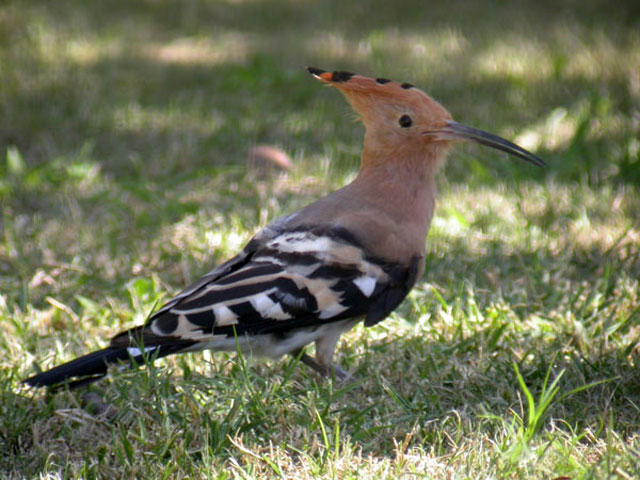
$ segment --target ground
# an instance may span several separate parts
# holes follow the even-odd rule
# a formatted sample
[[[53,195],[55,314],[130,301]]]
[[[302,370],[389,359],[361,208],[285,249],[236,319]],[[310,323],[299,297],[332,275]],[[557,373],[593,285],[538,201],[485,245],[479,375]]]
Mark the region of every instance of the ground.
[[[640,315],[640,12],[637,2],[564,1],[386,2],[219,0],[108,2],[11,0],[0,3],[0,323],[0,475],[9,478],[633,478],[640,476],[640,395],[638,339]],[[104,345],[112,334],[141,323],[155,306],[235,252],[264,224],[346,183],[356,173],[363,132],[338,92],[322,88],[303,70],[306,65],[351,71],[413,83],[441,101],[458,121],[502,135],[534,151],[549,163],[544,171],[482,147],[458,146],[440,175],[438,207],[428,242],[427,270],[408,299],[389,319],[373,328],[358,327],[340,342],[336,359],[358,379],[353,384],[323,381],[293,359],[267,362],[225,354],[195,354],[159,361],[153,368],[117,373],[90,390],[114,407],[100,417],[83,407],[86,391],[49,395],[22,387],[21,378]],[[272,144],[292,157],[293,170],[266,174],[247,162],[250,147]]]

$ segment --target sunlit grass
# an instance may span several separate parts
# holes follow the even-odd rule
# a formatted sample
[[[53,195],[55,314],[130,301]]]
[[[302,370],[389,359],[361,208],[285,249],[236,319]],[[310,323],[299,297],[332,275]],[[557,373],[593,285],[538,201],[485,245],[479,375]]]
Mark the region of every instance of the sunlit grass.
[[[633,1],[605,8],[600,3],[537,5],[520,2],[426,3],[422,2],[127,2],[87,3],[65,0],[58,2],[5,2],[0,8],[0,278],[0,473],[9,478],[414,478],[633,478],[639,476],[638,339],[640,320],[640,109],[640,35]],[[19,384],[37,366],[46,368],[105,345],[109,336],[139,323],[162,301],[234,253],[263,225],[350,181],[357,168],[363,130],[337,92],[322,88],[303,72],[306,65],[355,71],[410,82],[432,93],[460,121],[512,138],[543,156],[550,166],[543,171],[484,148],[457,145],[438,180],[440,196],[428,243],[427,272],[396,313],[375,328],[358,327],[341,341],[336,359],[357,378],[353,385],[322,381],[291,358],[266,362],[219,353],[191,354],[159,361],[154,368],[115,374],[92,389],[114,408],[114,417],[94,417],[81,392],[48,397]],[[249,172],[248,149],[261,144],[276,145],[292,157],[294,168],[286,173]]]

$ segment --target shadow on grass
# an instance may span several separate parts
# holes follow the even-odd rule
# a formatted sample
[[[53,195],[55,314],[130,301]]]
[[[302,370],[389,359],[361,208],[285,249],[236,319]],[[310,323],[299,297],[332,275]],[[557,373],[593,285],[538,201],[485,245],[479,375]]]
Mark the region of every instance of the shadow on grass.
[[[44,70],[48,80],[16,85],[2,104],[6,114],[0,124],[0,138],[5,145],[17,145],[31,166],[46,162],[56,157],[71,158],[88,140],[94,144],[93,154],[104,170],[118,181],[157,181],[168,184],[172,176],[184,170],[196,170],[204,165],[236,165],[252,142],[291,143],[308,151],[320,151],[329,137],[359,144],[360,130],[348,127],[349,118],[327,112],[321,121],[333,124],[324,128],[284,128],[285,119],[311,117],[321,103],[341,105],[342,99],[325,97],[301,68],[308,62],[321,62],[325,68],[361,68],[372,75],[386,73],[376,70],[388,62],[394,72],[400,68],[384,57],[400,53],[406,68],[417,61],[410,56],[410,45],[381,47],[367,57],[359,54],[352,60],[338,50],[317,48],[324,34],[346,39],[346,48],[361,41],[376,44],[376,37],[407,33],[408,38],[428,32],[462,31],[466,47],[445,55],[450,66],[442,71],[404,73],[415,85],[426,80],[425,89],[444,102],[461,122],[474,123],[474,117],[481,116],[480,127],[499,132],[527,121],[534,122],[560,106],[569,110],[604,93],[623,114],[630,116],[633,104],[626,77],[614,73],[597,81],[580,75],[564,76],[552,75],[544,85],[524,82],[516,77],[475,75],[470,60],[508,38],[540,40],[552,57],[554,39],[541,39],[540,30],[561,31],[564,26],[587,32],[586,39],[602,34],[618,48],[627,48],[631,32],[640,15],[635,1],[621,2],[616,9],[601,9],[601,3],[571,4],[516,2],[505,5],[500,2],[450,2],[425,7],[422,2],[370,2],[347,5],[337,1],[313,7],[299,2],[139,2],[112,2],[107,6],[66,1],[53,7],[37,2],[20,13],[63,36],[58,41],[82,42],[84,36],[99,50],[103,44],[121,38],[119,48],[78,61],[50,61],[35,45],[27,44],[20,53],[30,58],[15,71]],[[630,162],[622,172],[611,174],[609,164],[625,161],[618,150],[633,132],[622,129],[602,140],[579,137],[562,150],[539,152],[550,160],[550,170],[560,180],[573,181],[583,179],[586,170],[595,182],[613,177],[616,182],[636,182],[640,175]],[[185,60],[164,58],[153,49],[179,39],[210,39],[214,46],[226,31],[251,39],[245,52],[226,60],[214,56],[192,59],[187,47]],[[475,162],[476,170],[490,171],[479,180],[488,183],[509,177],[524,178],[544,176],[504,164],[490,166]],[[459,181],[468,180],[468,168],[451,168],[450,176]],[[506,103],[508,108],[491,107],[492,102]],[[495,154],[480,153],[485,159]]]
[[[600,380],[605,382],[555,402],[548,409],[549,418],[533,441],[549,441],[546,432],[558,436],[558,431],[579,432],[583,443],[597,442],[611,428],[623,442],[632,438],[640,425],[638,367],[626,352],[608,351],[592,358],[572,352],[564,337],[546,344],[521,338],[520,343],[500,339],[489,352],[486,348],[495,331],[481,331],[464,338],[445,341],[416,336],[369,342],[365,354],[357,354],[348,347],[341,349],[340,356],[349,357],[360,383],[357,388],[319,381],[299,363],[290,379],[288,362],[273,362],[270,367],[252,364],[244,374],[235,360],[227,373],[219,372],[209,379],[184,369],[181,375],[168,376],[165,369],[119,375],[94,387],[121,412],[113,421],[97,420],[79,409],[80,399],[61,394],[48,400],[28,399],[22,394],[3,392],[3,409],[19,415],[3,415],[4,421],[11,422],[0,431],[5,471],[38,472],[50,455],[71,461],[87,458],[100,467],[114,462],[117,468],[132,468],[115,457],[117,449],[142,450],[162,461],[175,461],[176,452],[182,452],[181,466],[197,464],[214,455],[219,462],[242,453],[232,442],[240,437],[246,446],[259,449],[266,441],[283,448],[308,450],[310,444],[321,442],[319,418],[333,443],[308,455],[316,460],[333,451],[357,446],[365,456],[396,459],[398,444],[408,440],[405,448],[420,447],[436,457],[448,458],[460,438],[505,439],[505,426],[513,423],[514,412],[526,419],[527,412],[512,363],[517,363],[530,391],[537,400],[549,371],[553,380],[564,369],[559,395]],[[128,435],[130,446],[121,444]],[[341,428],[336,438],[336,421]]]

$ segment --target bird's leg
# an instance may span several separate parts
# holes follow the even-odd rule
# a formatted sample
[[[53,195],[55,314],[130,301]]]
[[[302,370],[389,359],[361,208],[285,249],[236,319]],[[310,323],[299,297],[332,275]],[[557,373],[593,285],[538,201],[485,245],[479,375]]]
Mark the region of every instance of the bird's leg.
[[[324,377],[329,377],[332,372],[336,379],[343,381],[353,378],[346,370],[345,370],[337,364],[327,365],[319,363],[316,359],[304,352],[304,349],[298,349],[290,353],[291,355],[299,359],[300,361],[314,370]]]
[[[305,352],[304,353],[304,349],[300,348],[291,352],[291,355],[299,359],[303,363],[311,368],[317,372],[322,376],[327,376],[328,374],[327,368],[325,366],[321,365],[312,357]]]
[[[325,335],[318,338],[315,342],[315,361],[326,370],[328,376],[332,372],[336,379],[343,381],[352,381],[353,377],[346,371],[339,366],[332,363],[336,345],[342,333],[352,328],[359,320],[352,320],[337,326]]]
[[[109,420],[114,419],[118,413],[118,409],[114,406],[105,402],[96,392],[86,392],[82,397],[82,405],[85,410],[96,416],[101,416]]]
[[[333,374],[335,378],[342,382],[350,382],[352,381],[354,377],[348,372],[337,364],[333,363],[331,367]]]

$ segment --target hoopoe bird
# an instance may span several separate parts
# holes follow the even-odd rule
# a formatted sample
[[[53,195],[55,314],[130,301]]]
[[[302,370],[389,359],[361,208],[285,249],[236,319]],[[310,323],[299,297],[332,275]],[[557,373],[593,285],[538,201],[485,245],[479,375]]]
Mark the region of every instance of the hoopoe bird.
[[[540,167],[545,165],[541,159],[517,145],[497,136],[453,121],[449,112],[427,94],[410,84],[338,71],[330,72],[309,66],[308,70],[316,80],[340,90],[366,126],[359,174],[351,183],[296,212],[276,220],[257,233],[239,254],[211,271],[179,293],[149,317],[145,324],[116,335],[107,347],[26,379],[27,384],[33,386],[82,385],[106,376],[110,365],[139,365],[148,360],[179,353],[203,350],[235,351],[274,358],[289,354],[323,375],[347,376],[346,372],[331,363],[339,337],[362,321],[369,327],[381,322],[402,302],[424,271],[426,239],[434,211],[436,196],[435,177],[453,141],[471,141],[507,152]],[[315,358],[304,352],[305,346],[315,342]]]

